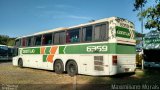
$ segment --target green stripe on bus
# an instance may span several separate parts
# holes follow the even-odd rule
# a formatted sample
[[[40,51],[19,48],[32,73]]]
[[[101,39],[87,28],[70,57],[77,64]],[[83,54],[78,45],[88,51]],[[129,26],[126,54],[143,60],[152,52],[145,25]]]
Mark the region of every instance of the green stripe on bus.
[[[135,46],[123,45],[117,45],[116,52],[118,54],[136,54],[136,51]]]
[[[127,45],[124,44],[124,45],[119,44],[115,43],[107,43],[105,44],[92,44],[80,45],[66,46],[64,49],[64,46],[60,46],[59,49],[59,53],[62,54],[133,54],[137,53],[135,51],[135,46]]]
[[[22,50],[22,54],[40,54],[40,48],[25,48],[23,49]]]
[[[64,54],[63,49],[64,51],[65,46],[59,46],[59,54]]]
[[[89,44],[77,45],[59,46],[59,54],[134,54],[136,53],[135,46],[125,44],[109,43],[104,43],[100,44]],[[23,49],[22,50],[22,54],[40,54],[40,48],[25,48]],[[45,51],[45,54],[50,54],[50,48],[52,47],[47,47]]]
[[[47,55],[43,55],[43,62],[47,62],[47,61],[46,58],[47,60]]]
[[[46,47],[45,52],[45,54],[50,54],[50,48],[52,47]]]
[[[133,46],[125,44],[109,44],[110,49],[109,47],[109,53],[112,54],[135,54],[136,52],[135,46]]]

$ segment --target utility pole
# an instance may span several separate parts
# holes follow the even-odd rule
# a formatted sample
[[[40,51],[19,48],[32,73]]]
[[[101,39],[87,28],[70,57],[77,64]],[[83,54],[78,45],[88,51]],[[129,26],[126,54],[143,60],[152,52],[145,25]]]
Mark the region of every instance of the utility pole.
[[[143,52],[143,16],[141,16],[141,27],[142,39],[142,70],[144,70],[144,65]],[[142,6],[143,7],[141,3],[141,14],[143,10]]]

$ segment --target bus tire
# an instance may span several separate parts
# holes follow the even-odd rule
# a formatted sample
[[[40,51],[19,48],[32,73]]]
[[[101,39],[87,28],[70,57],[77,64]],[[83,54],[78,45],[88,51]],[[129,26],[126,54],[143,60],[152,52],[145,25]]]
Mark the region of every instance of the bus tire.
[[[18,61],[18,66],[21,68],[23,68],[23,60],[20,58]]]
[[[72,60],[73,61],[69,61],[67,64],[66,69],[67,67],[67,72],[70,76],[74,76],[78,74],[78,67],[76,62]]]
[[[54,66],[55,73],[60,74],[62,74],[64,71],[64,66],[62,61],[60,60],[56,60]]]

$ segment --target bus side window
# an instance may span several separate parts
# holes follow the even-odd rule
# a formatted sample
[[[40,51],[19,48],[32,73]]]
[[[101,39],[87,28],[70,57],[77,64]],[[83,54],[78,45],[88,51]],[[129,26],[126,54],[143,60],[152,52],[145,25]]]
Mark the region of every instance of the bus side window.
[[[57,32],[55,32],[53,38],[54,36],[53,40],[54,44],[59,44],[59,33]]]
[[[51,45],[52,43],[52,33],[48,34],[44,34],[42,40],[42,45]]]
[[[59,41],[60,39],[59,43],[61,44],[65,44],[66,40],[66,35],[65,31],[61,32],[60,31],[59,37],[60,35],[59,39],[60,37]]]
[[[106,24],[99,24],[101,25],[96,25],[94,28],[94,41],[103,41],[107,39],[108,38],[106,38],[108,34],[108,30],[106,30]]]
[[[14,55],[15,56],[19,55],[18,54],[18,49],[21,45],[21,39],[17,39],[15,42]]]
[[[66,38],[65,31],[60,31],[62,32],[55,32],[54,35],[54,44],[65,44],[66,41],[65,36]]]
[[[35,46],[37,46],[41,45],[41,35],[37,36],[36,35],[34,41],[35,39]]]
[[[15,46],[18,47],[22,46],[21,45],[21,39],[17,39],[15,42]]]
[[[83,39],[81,40],[86,41],[92,41],[92,26],[87,26],[89,27],[85,27],[81,30],[83,30]]]
[[[25,47],[26,45],[26,38],[22,38],[22,47]]]
[[[25,46],[32,46],[31,43],[31,38],[33,37],[27,37],[26,40],[27,45]]]
[[[69,30],[67,31],[66,40],[67,43],[71,43],[80,42],[79,35],[79,30],[81,29],[72,29],[74,30]]]
[[[100,41],[101,39],[101,25],[96,25],[94,28],[94,41]]]

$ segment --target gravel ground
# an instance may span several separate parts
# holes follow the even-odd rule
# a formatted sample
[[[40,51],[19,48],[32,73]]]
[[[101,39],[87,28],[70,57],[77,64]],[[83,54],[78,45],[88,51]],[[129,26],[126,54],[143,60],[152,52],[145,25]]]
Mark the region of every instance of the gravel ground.
[[[108,76],[102,77],[98,77],[82,75],[78,75],[75,77],[71,77],[65,73],[60,75],[55,73],[51,71],[43,70],[28,68],[21,68],[14,66],[13,66],[11,62],[0,62],[0,83],[2,88],[0,88],[0,89],[7,90],[4,88],[9,87],[18,87],[18,90],[22,90],[20,89],[26,90],[31,89],[29,90],[41,89],[39,90],[49,89],[53,90],[55,89],[60,90],[58,89],[68,90],[72,90],[76,88],[78,90],[82,90],[80,89],[86,90],[89,88],[97,88],[105,86],[105,88],[107,88],[106,86],[111,89],[111,85],[114,84],[156,84],[160,84],[160,73],[159,69],[152,69],[141,71],[139,68],[134,75],[127,74],[123,74],[115,76],[109,77]],[[6,86],[8,85],[15,85],[13,86]]]

